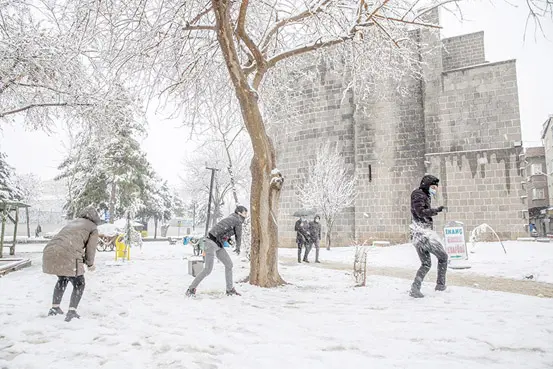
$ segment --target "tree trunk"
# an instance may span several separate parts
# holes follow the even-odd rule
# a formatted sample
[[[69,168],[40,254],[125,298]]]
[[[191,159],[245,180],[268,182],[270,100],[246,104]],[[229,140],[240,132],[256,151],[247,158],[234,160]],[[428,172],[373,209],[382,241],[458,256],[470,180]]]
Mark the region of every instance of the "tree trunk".
[[[158,219],[156,215],[154,218],[154,239],[157,239],[157,233],[158,223]]]
[[[213,7],[217,24],[217,36],[241,109],[244,122],[252,143],[254,153],[251,164],[252,184],[250,199],[251,213],[251,254],[249,283],[263,287],[273,287],[285,283],[278,272],[278,227],[277,222],[278,216],[280,192],[283,181],[282,175],[276,169],[276,162],[275,151],[271,141],[267,134],[258,103],[257,94],[249,85],[247,77],[241,68],[234,43],[234,30],[229,20],[229,0],[212,0]]]
[[[333,225],[333,220],[327,220],[327,233],[326,237],[327,241],[327,245],[326,249],[329,250],[330,250],[331,246],[331,236]]]
[[[111,185],[111,190],[109,208],[109,223],[112,224],[114,223],[115,208],[116,196],[116,184],[114,181]]]

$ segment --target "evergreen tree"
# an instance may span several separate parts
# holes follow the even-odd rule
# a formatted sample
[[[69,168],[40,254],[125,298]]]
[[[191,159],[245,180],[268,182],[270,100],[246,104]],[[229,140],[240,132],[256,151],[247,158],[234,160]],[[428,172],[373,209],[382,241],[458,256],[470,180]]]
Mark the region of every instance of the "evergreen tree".
[[[13,172],[13,168],[7,164],[6,159],[6,155],[0,151],[0,201],[17,201],[21,200],[22,196],[21,192],[17,187],[14,182]]]

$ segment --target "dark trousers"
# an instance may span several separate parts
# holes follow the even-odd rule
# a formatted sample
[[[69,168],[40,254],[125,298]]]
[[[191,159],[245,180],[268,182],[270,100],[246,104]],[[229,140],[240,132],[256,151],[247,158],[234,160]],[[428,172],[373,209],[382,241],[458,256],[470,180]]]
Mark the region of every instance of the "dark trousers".
[[[85,279],[83,274],[79,276],[73,277],[58,276],[58,280],[55,286],[53,296],[53,305],[59,305],[62,299],[66,288],[69,281],[73,285],[73,289],[70,300],[69,308],[77,309],[79,303],[81,299],[84,292],[85,286]]]
[[[421,265],[416,274],[415,280],[412,285],[412,290],[416,290],[420,291],[421,286],[424,279],[431,267],[431,254],[435,255],[438,260],[437,281],[437,285],[445,285],[447,268],[448,256],[443,246],[439,240],[434,237],[425,237],[418,237],[413,243],[421,261]]]
[[[303,261],[307,261],[307,257],[311,249],[311,245],[309,243],[303,242],[297,242],[298,252],[298,262],[301,262],[302,260],[301,253],[302,255],[302,248],[305,248],[305,252],[304,254]]]

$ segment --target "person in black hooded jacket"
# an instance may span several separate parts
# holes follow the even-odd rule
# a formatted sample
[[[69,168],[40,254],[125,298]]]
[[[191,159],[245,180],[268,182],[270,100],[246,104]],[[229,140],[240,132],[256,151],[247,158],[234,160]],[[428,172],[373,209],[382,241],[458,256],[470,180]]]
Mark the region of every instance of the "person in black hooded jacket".
[[[420,291],[423,280],[431,267],[431,258],[430,254],[434,254],[438,260],[438,268],[436,290],[441,291],[446,290],[446,276],[448,256],[437,233],[433,231],[433,221],[432,217],[443,211],[445,207],[441,206],[434,208],[431,207],[431,196],[435,196],[438,189],[439,179],[431,175],[425,175],[422,179],[419,188],[413,191],[411,195],[411,208],[412,220],[411,231],[413,244],[421,261],[421,265],[417,272],[415,279],[411,287],[410,294],[412,297],[419,298],[425,297]]]

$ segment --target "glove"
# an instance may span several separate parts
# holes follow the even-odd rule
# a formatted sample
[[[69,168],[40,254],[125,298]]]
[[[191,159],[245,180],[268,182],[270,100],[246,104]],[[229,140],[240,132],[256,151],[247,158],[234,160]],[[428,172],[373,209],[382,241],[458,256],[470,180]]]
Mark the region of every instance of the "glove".
[[[87,270],[91,272],[94,272],[96,269],[95,265],[90,265],[92,266],[87,266]]]
[[[436,212],[441,212],[445,209],[447,209],[443,206],[439,206],[436,210],[438,211]]]

